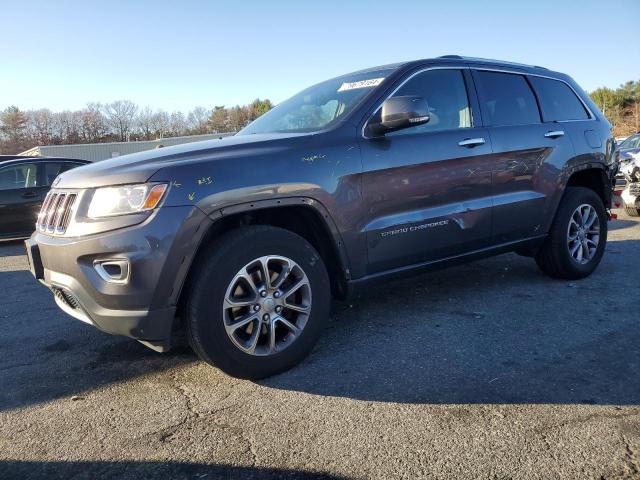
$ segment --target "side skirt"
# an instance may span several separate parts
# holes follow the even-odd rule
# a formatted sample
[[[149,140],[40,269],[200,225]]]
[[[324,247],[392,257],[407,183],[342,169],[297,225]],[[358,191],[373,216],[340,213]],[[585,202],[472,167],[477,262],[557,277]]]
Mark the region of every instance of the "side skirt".
[[[361,290],[374,283],[382,282],[409,277],[423,273],[453,266],[518,250],[531,251],[540,247],[547,235],[542,235],[522,240],[514,241],[477,250],[466,253],[435,260],[405,266],[368,275],[348,282],[348,296],[356,294]]]

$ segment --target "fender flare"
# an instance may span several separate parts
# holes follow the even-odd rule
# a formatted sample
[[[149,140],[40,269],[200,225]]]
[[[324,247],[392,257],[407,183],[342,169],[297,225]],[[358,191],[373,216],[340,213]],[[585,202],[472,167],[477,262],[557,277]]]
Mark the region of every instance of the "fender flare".
[[[613,188],[612,180],[607,173],[608,169],[605,164],[597,162],[588,162],[573,166],[564,170],[561,175],[559,188],[551,204],[552,214],[548,215],[548,219],[545,225],[545,232],[548,232],[555,219],[557,212],[570,180],[573,175],[582,171],[595,170],[599,170],[603,188],[605,208],[610,208]]]
[[[180,274],[176,277],[169,301],[170,305],[178,305],[184,288],[188,281],[190,271],[208,233],[222,219],[233,215],[247,213],[262,209],[304,205],[307,208],[311,208],[318,215],[320,220],[324,225],[333,243],[333,248],[338,254],[338,268],[343,272],[345,284],[351,279],[349,258],[341,235],[333,219],[324,205],[311,197],[287,197],[283,198],[261,200],[230,205],[214,211],[207,215],[202,212],[204,217],[199,226],[196,234],[198,238],[194,239],[197,245],[183,263]]]
[[[276,208],[290,206],[298,206],[303,205],[314,210],[324,225],[332,240],[334,249],[338,252],[338,259],[340,268],[344,273],[346,281],[350,279],[350,263],[342,236],[335,222],[326,207],[320,202],[314,198],[301,196],[272,199],[268,199],[251,202],[245,202],[224,207],[217,211],[218,215],[216,219],[223,218],[232,215],[270,208]]]
[[[606,164],[595,162],[585,163],[574,166],[567,170],[563,179],[563,184],[562,193],[563,195],[572,176],[582,171],[591,170],[595,170],[599,171],[603,189],[605,207],[610,208],[611,204],[611,200],[615,182],[615,174]]]

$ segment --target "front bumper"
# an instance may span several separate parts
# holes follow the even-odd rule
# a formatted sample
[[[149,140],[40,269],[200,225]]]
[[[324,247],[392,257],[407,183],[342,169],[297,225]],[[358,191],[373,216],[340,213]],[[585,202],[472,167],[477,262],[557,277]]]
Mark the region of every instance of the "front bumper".
[[[141,224],[113,231],[82,237],[67,238],[50,236],[36,231],[25,243],[32,275],[52,291],[57,305],[68,314],[105,332],[134,338],[159,351],[166,351],[169,347],[179,293],[205,227],[210,220],[199,210],[192,207],[166,207],[160,209]],[[130,271],[126,282],[110,282],[95,269],[96,262],[117,258],[128,262]]]

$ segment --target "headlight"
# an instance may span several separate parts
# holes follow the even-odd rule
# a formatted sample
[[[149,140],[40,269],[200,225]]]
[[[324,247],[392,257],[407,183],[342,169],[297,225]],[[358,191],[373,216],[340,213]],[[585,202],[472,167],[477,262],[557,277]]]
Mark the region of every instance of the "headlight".
[[[140,184],[123,186],[98,188],[94,194],[88,209],[88,216],[92,218],[96,218],[129,214],[151,210],[157,206],[162,198],[167,188],[167,184]]]

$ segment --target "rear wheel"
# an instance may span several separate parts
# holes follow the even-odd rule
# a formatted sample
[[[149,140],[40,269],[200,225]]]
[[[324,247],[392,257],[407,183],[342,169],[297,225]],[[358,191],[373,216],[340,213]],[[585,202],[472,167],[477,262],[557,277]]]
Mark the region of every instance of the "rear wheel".
[[[591,274],[599,264],[603,255],[607,238],[607,215],[601,198],[592,190],[582,187],[568,187],[566,191],[547,239],[535,257],[536,262],[543,272],[554,278],[569,279],[578,279],[583,278]]]
[[[328,318],[330,299],[329,279],[323,261],[313,247],[303,238],[289,231],[269,226],[252,226],[236,230],[222,237],[205,252],[191,283],[191,291],[186,307],[187,333],[193,349],[205,361],[236,377],[258,379],[287,370],[302,360],[310,351],[317,340]]]

